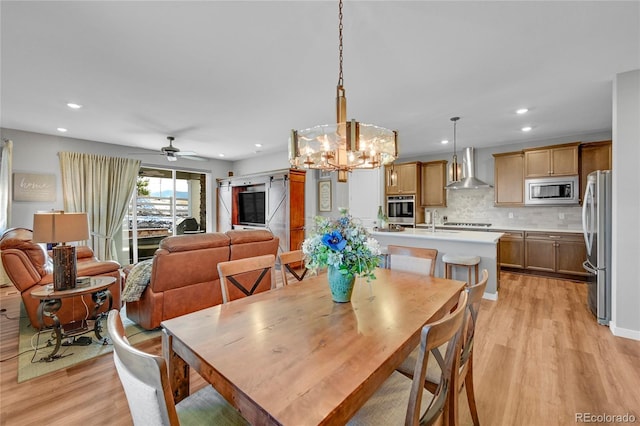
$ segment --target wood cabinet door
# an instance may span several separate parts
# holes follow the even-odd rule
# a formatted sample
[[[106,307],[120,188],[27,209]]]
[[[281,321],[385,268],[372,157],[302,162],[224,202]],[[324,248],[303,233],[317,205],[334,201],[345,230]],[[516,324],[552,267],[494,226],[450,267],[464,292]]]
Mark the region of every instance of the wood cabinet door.
[[[551,174],[554,176],[578,175],[578,146],[569,146],[567,147],[555,148],[550,150],[551,156]]]
[[[495,205],[511,205],[516,206],[524,204],[524,173],[523,169],[524,163],[524,155],[521,153],[499,154],[494,155],[495,160],[494,167],[494,199]]]
[[[399,194],[399,188],[398,184],[399,178],[399,171],[400,165],[394,165],[392,166],[385,166],[385,194],[390,195]]]
[[[525,176],[529,178],[538,177],[544,177],[549,176],[551,172],[550,157],[551,154],[549,149],[540,150],[528,151],[524,153],[525,171]]]
[[[422,207],[446,207],[446,192],[445,188],[446,180],[446,167],[447,161],[443,160],[444,161],[438,161],[422,163],[421,168],[421,191],[420,202]]]
[[[405,164],[401,164],[396,167],[398,174],[398,193],[403,194],[417,194],[417,180],[418,172],[416,163],[407,163]]]
[[[556,272],[577,275],[587,276],[588,274],[584,269],[582,265],[587,256],[584,240],[581,240],[579,236],[574,237],[564,237],[556,242]]]
[[[586,182],[588,174],[597,170],[612,170],[612,146],[611,141],[601,141],[582,145],[580,148],[580,158],[579,162],[580,174],[580,196],[582,197],[584,194],[586,186]]]
[[[547,239],[533,239],[529,237],[526,237],[525,242],[525,267],[528,269],[552,272],[555,272],[555,241]]]
[[[500,239],[500,265],[502,266],[516,268],[524,268],[524,239],[521,233],[514,233],[515,235],[511,235],[508,233]]]

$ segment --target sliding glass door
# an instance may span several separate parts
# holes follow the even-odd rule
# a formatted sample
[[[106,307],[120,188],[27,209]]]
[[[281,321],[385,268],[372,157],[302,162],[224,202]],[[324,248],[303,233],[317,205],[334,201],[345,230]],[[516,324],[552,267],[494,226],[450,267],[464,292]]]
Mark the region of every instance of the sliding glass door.
[[[151,258],[159,246],[161,240],[170,235],[206,232],[206,175],[202,173],[187,171],[142,167],[139,173],[137,184],[137,191],[134,192],[123,229],[127,229],[124,241],[128,241],[129,262],[132,263]]]

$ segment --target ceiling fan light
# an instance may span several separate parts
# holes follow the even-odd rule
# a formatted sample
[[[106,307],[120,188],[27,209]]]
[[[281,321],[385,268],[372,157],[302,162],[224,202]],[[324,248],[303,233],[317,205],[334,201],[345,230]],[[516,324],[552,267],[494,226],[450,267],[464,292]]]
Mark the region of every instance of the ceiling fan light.
[[[177,157],[172,154],[168,153],[166,157],[167,157],[167,160],[171,162],[176,161],[177,161]]]

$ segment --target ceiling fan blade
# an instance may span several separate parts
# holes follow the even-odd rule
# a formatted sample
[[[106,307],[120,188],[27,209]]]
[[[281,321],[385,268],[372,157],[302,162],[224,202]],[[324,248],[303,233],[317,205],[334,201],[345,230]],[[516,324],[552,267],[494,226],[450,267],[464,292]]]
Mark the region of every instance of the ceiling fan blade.
[[[197,153],[196,153],[192,151],[177,151],[179,152],[175,152],[174,155],[179,156],[197,156]]]
[[[201,161],[207,161],[207,159],[202,157],[186,155],[181,155],[180,157],[184,159],[190,160]]]

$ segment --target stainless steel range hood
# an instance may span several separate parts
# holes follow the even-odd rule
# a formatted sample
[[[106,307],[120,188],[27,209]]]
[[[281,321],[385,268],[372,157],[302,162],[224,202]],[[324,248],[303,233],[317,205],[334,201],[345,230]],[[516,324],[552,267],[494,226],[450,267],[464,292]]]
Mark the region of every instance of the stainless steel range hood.
[[[475,156],[473,147],[468,147],[464,149],[463,166],[463,177],[461,180],[449,183],[445,188],[448,189],[466,189],[487,188],[491,188],[492,186],[480,180],[475,177]]]

